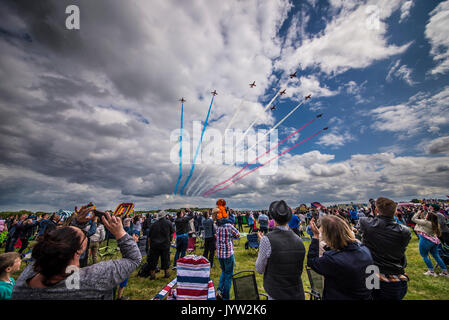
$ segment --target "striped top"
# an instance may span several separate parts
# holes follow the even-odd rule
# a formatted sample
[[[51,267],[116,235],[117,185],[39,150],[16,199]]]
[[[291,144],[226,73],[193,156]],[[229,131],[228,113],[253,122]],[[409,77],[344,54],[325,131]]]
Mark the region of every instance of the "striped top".
[[[228,223],[225,224],[217,228],[217,241],[216,245],[217,249],[217,257],[223,259],[228,258],[234,255],[233,239],[239,239],[240,236],[239,231],[235,227]]]

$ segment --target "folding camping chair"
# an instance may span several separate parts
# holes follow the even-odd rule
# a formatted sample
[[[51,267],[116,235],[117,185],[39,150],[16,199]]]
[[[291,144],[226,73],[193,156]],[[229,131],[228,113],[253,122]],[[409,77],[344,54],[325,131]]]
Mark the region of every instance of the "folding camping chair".
[[[212,280],[210,280],[210,263],[205,257],[192,255],[187,255],[177,261],[177,277],[168,283],[152,300],[216,300],[216,295],[214,285]]]
[[[310,285],[308,288],[312,291],[305,291],[306,294],[307,292],[310,296],[310,300],[321,300],[322,298],[324,286],[324,277],[314,271],[310,268],[306,266],[306,271]]]
[[[247,242],[245,245],[245,249],[250,249],[248,250],[253,251],[258,252],[259,246],[258,234],[256,233],[251,233],[247,234]]]
[[[259,293],[258,289],[255,275],[254,271],[244,270],[233,274],[232,278],[234,291],[235,300],[260,300],[261,296],[268,299],[268,295],[263,293]]]

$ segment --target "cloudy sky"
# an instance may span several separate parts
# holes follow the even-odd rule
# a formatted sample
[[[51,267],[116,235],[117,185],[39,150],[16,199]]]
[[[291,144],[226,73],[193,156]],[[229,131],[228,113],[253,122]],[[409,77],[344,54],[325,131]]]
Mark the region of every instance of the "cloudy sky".
[[[213,207],[217,197],[224,197],[232,208],[268,208],[270,201],[285,199],[290,206],[317,201],[324,203],[361,201],[380,196],[408,200],[415,197],[444,197],[449,194],[449,40],[449,1],[418,0],[350,1],[334,0],[282,1],[167,1],[121,0],[95,1],[57,0],[25,1],[15,0],[0,2],[0,210],[47,210],[68,209],[92,201],[101,209],[113,209],[120,202],[135,202],[137,210],[190,206]],[[228,178],[242,166],[207,165],[198,163],[184,195],[173,195],[179,172],[179,164],[169,158],[177,155],[181,105],[178,99],[184,96],[184,130],[193,134],[193,121],[204,123],[214,88],[218,93],[211,109],[208,128],[223,132],[236,110],[241,108],[230,128],[244,130],[257,118],[255,129],[270,129],[309,93],[313,96],[279,127],[278,136],[280,140],[321,113],[325,114],[279,148],[280,152],[328,125],[328,129],[281,157],[275,174],[263,175],[256,171],[228,188],[209,197],[194,195]],[[66,6],[76,3],[80,10],[80,30],[66,29]],[[287,93],[275,100],[276,110],[263,109],[281,88]],[[199,137],[182,147],[193,156]],[[185,183],[191,164],[185,161],[180,186]],[[290,80],[288,75],[295,71],[298,77]],[[250,89],[248,84],[254,81],[257,87]],[[211,136],[205,131],[204,144]]]

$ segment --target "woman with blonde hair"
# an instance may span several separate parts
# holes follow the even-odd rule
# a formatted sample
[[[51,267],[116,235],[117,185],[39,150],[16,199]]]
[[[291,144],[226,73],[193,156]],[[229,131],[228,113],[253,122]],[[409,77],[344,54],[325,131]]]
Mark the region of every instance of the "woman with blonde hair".
[[[366,287],[367,267],[374,264],[369,249],[357,241],[354,234],[346,220],[334,215],[328,215],[320,218],[321,225],[319,230],[315,223],[315,219],[311,219],[310,226],[314,235],[309,250],[307,258],[307,265],[316,272],[324,276],[324,281],[323,300],[366,300],[371,299],[371,291]],[[319,248],[320,234],[321,240],[325,242],[328,248],[320,258],[319,253]]]

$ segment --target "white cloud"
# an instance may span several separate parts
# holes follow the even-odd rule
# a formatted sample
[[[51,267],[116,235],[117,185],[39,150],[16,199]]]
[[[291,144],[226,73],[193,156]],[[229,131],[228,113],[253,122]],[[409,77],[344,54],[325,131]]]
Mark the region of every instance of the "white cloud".
[[[426,148],[427,153],[432,154],[439,154],[444,153],[449,154],[449,136],[443,136],[445,137],[440,137],[431,141],[425,146]]]
[[[400,66],[400,60],[397,60],[393,66],[390,69],[386,77],[386,81],[389,82],[393,81],[394,78],[402,79],[403,80],[408,84],[411,86],[415,84],[416,84],[416,82],[412,80],[411,75],[412,71],[413,70],[405,65]]]
[[[449,124],[449,116],[446,110],[449,103],[449,86],[447,86],[431,97],[429,94],[419,93],[413,96],[405,103],[392,106],[383,106],[373,109],[370,113],[375,120],[371,126],[375,130],[401,133],[407,133],[408,136],[416,134],[424,130],[429,130],[432,132],[437,132],[439,127]]]
[[[399,23],[401,23],[407,19],[410,15],[411,8],[414,6],[413,0],[409,0],[409,1],[404,2],[401,7],[401,13]]]
[[[327,147],[336,148],[340,147],[344,145],[348,142],[355,140],[355,139],[349,132],[345,132],[341,134],[336,132],[334,133],[329,133],[322,136],[317,143],[318,144],[323,145]]]
[[[449,1],[444,1],[439,4],[430,14],[429,22],[426,26],[425,33],[426,38],[428,39],[431,46],[430,53],[437,65],[429,72],[434,75],[446,73],[449,69],[449,39],[447,36],[447,27],[449,24]]]
[[[389,17],[399,7],[400,1],[369,1],[364,4],[358,5],[350,1],[332,3],[339,13],[334,19],[330,21],[319,35],[305,39],[299,46],[290,46],[283,48],[281,58],[276,64],[276,68],[287,71],[294,69],[299,65],[303,69],[309,67],[317,67],[326,74],[337,74],[342,73],[352,68],[365,68],[377,60],[381,60],[404,52],[409,47],[410,43],[399,46],[387,44],[386,32],[388,27],[383,20]],[[372,14],[369,10],[373,5],[380,10],[378,27],[372,27],[368,25]]]

